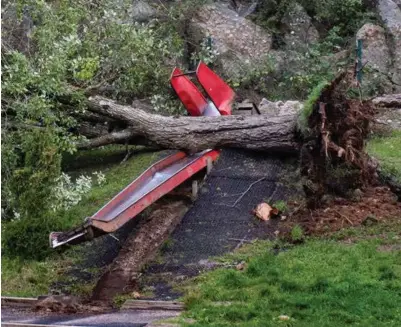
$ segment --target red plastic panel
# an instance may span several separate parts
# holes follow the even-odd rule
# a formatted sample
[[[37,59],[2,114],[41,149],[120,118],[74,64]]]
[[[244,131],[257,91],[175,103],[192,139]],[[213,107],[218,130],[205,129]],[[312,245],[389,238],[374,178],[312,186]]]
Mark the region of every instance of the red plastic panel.
[[[182,71],[178,68],[175,68],[171,76],[170,81],[173,88],[184,105],[186,109],[191,116],[202,116],[203,112],[208,104],[205,98],[196,86],[187,76],[183,75]]]
[[[197,69],[196,74],[198,79],[200,83],[216,106],[219,111],[222,115],[231,115],[231,106],[233,101],[235,97],[235,93],[225,82],[204,63],[200,62]]]

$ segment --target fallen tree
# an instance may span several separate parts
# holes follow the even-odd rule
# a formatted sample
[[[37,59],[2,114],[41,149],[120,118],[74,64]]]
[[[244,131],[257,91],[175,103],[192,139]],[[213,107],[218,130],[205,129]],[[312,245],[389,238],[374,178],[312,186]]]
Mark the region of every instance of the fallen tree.
[[[298,154],[303,144],[310,139],[311,135],[306,138],[297,128],[299,113],[293,113],[277,116],[265,115],[243,116],[201,117],[173,116],[164,116],[153,113],[147,105],[137,102],[130,106],[119,104],[113,100],[98,95],[87,98],[87,113],[78,117],[80,122],[79,132],[89,139],[77,146],[81,149],[88,149],[115,143],[142,144],[152,144],[162,148],[180,149],[191,152],[203,150],[208,148],[231,147],[281,154]],[[338,92],[336,94],[337,99],[331,99],[329,95],[334,91],[334,87],[328,87],[329,93],[322,90],[322,94],[311,106],[316,107],[306,124],[311,125],[317,125],[316,117],[320,117],[318,103],[323,103],[329,106],[348,108],[365,107],[357,109],[357,112],[369,110],[370,114],[367,121],[363,120],[364,126],[372,121],[372,106],[381,106],[388,107],[401,106],[401,97],[397,95],[390,95],[366,101],[360,101],[347,99]],[[341,122],[341,117],[329,116],[325,118],[327,124],[334,124],[338,126]],[[328,145],[333,151],[340,151],[341,141],[332,140]],[[331,85],[338,85],[339,81],[343,81],[346,74],[342,74],[333,81]],[[357,122],[358,116],[352,121],[348,121],[347,127],[352,129],[352,124]],[[319,130],[314,130],[316,138]],[[326,133],[325,138],[327,142],[328,133]],[[355,116],[354,112],[348,116]],[[306,126],[310,129],[314,126]]]
[[[357,98],[351,98],[346,95],[354,80],[352,71],[341,72],[333,81],[320,87],[315,93],[315,98],[310,99],[301,113],[293,113],[277,116],[266,115],[209,117],[165,116],[153,113],[138,102],[131,106],[121,104],[101,96],[90,96],[87,101],[88,113],[97,122],[103,120],[119,128],[105,129],[96,136],[79,145],[80,149],[86,149],[116,143],[152,144],[162,148],[183,150],[191,153],[210,148],[231,147],[264,152],[277,155],[300,155],[301,173],[304,179],[304,188],[311,207],[319,206],[323,195],[329,192],[339,193],[345,195],[352,190],[377,181],[376,164],[367,154],[364,147],[365,140],[371,130],[376,105],[393,106],[400,98],[396,96],[363,101]]]
[[[125,123],[128,127],[122,130],[105,134],[91,140],[86,144],[79,145],[87,148],[119,142],[137,137],[142,137],[164,148],[169,148],[185,150],[193,152],[210,148],[229,147],[241,148],[278,153],[298,153],[299,147],[295,130],[296,115],[288,115],[276,117],[262,116],[184,117],[163,116],[150,113],[143,109],[118,104],[114,101],[98,96],[88,98],[88,109],[93,112]]]

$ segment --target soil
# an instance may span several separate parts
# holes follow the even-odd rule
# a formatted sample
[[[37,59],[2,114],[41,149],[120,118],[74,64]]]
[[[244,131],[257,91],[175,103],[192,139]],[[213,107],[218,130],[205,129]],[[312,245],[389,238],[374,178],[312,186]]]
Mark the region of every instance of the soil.
[[[303,229],[306,235],[320,235],[329,234],[347,227],[357,226],[362,224],[366,225],[373,224],[391,219],[401,219],[401,202],[397,202],[396,196],[386,187],[370,187],[359,194],[360,198],[358,202],[343,198],[335,198],[328,204],[318,209],[312,210],[307,209],[305,205],[301,205],[297,203],[289,203],[295,212],[283,221],[281,232],[288,235],[294,225],[300,225]]]
[[[112,302],[115,296],[119,294],[126,294],[133,291],[136,287],[136,279],[141,275],[141,270],[146,263],[155,258],[158,249],[166,240],[170,234],[179,223],[188,209],[189,202],[177,196],[172,198],[168,197],[157,203],[153,206],[152,211],[145,221],[142,222],[137,231],[129,236],[118,256],[99,280],[94,290],[92,301]]]

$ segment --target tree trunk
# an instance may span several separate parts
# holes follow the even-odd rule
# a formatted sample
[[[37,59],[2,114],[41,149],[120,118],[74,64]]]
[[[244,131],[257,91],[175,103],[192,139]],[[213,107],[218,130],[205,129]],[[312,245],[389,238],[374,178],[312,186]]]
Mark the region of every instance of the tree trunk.
[[[168,117],[150,113],[144,110],[134,107],[121,105],[111,100],[99,96],[95,96],[88,99],[88,107],[90,111],[126,123],[129,127],[123,131],[107,134],[91,141],[92,146],[106,145],[124,139],[140,136],[164,148],[172,148],[194,152],[210,148],[229,147],[239,148],[276,153],[295,154],[299,152],[299,144],[296,139],[295,126],[295,114],[275,117],[261,115],[253,116],[192,117]]]

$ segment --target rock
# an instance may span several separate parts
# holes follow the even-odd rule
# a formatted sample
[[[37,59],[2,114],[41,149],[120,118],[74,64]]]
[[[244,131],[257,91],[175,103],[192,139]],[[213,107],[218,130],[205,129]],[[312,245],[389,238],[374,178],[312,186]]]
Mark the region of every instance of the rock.
[[[401,108],[401,93],[399,94],[393,94],[385,95],[378,97],[374,98],[372,101],[376,106],[385,107],[390,107]]]
[[[241,271],[245,269],[245,265],[246,265],[245,261],[241,261],[241,262],[237,264],[235,268],[237,268],[235,269]]]
[[[263,202],[259,204],[258,204],[255,210],[254,209],[254,214],[260,219],[264,221],[269,221],[271,216],[275,216],[279,213],[278,209],[275,208],[270,206],[269,204]]]
[[[375,98],[371,101],[376,105],[377,111],[375,116],[375,120],[380,124],[385,126],[387,129],[394,130],[401,130],[401,94],[390,94]]]
[[[371,23],[367,23],[356,33],[356,38],[362,40],[363,49],[362,58],[363,63],[368,69],[364,70],[362,85],[367,91],[370,89],[376,89],[375,92],[382,93],[391,93],[393,89],[393,85],[388,77],[390,74],[390,70],[392,62],[390,50],[388,46],[388,41],[386,38],[386,30],[380,26]]]
[[[319,37],[319,33],[312,23],[311,17],[308,15],[303,7],[297,3],[293,3],[288,10],[284,15],[281,22],[285,27],[286,33],[284,37],[285,44],[287,49],[295,49],[299,51],[300,49],[305,48],[310,44],[318,41]]]
[[[290,317],[286,315],[281,315],[277,318],[280,318],[278,319],[282,321],[286,321],[290,320]]]
[[[218,52],[215,63],[217,71],[226,78],[236,76],[243,73],[245,68],[258,63],[266,57],[271,49],[272,41],[272,35],[255,24],[251,21],[239,16],[235,11],[220,3],[217,4],[203,5],[191,20],[189,27],[189,33],[194,44],[200,45],[207,37],[211,37],[213,50]]]
[[[147,22],[153,18],[156,17],[156,11],[147,1],[137,0],[133,0],[130,15],[134,22],[141,22],[139,23]]]
[[[390,52],[386,42],[386,38],[385,31],[381,26],[375,25],[371,23],[367,23],[358,31],[356,35],[357,39],[362,39],[363,45],[363,63],[367,62],[367,66],[369,66],[385,74],[389,74],[390,64],[391,66],[390,57]]]
[[[22,19],[19,19],[17,11],[18,5],[15,1],[3,1],[1,14],[2,20],[2,32],[1,39],[4,52],[10,49],[16,50],[24,53],[28,53],[32,50],[31,33],[34,28],[34,25],[31,13],[32,9],[30,6],[25,6],[22,12]]]
[[[390,49],[392,57],[392,61],[390,71],[391,78],[394,84],[394,88],[395,92],[401,92],[401,24],[401,10],[400,1],[396,0],[377,0],[377,9],[390,38]]]
[[[301,102],[297,101],[288,101],[284,102],[282,101],[272,102],[264,98],[263,98],[258,107],[261,113],[262,114],[278,116],[288,115],[292,115],[294,114],[303,108],[303,104]]]
[[[42,310],[50,312],[77,313],[82,307],[82,306],[77,298],[72,296],[57,295],[53,295],[45,298],[39,301],[35,306],[35,310]]]

